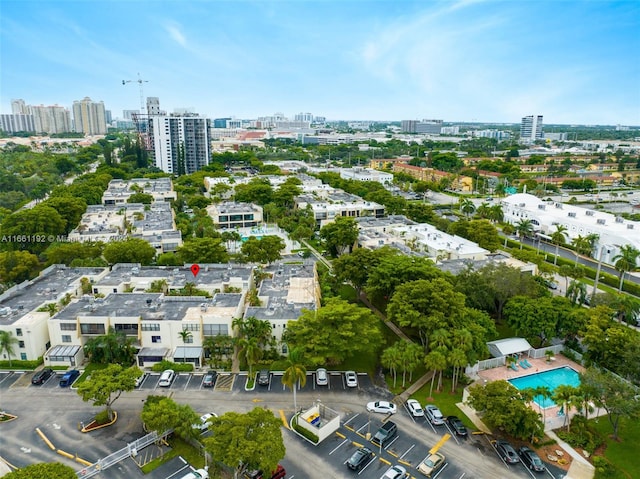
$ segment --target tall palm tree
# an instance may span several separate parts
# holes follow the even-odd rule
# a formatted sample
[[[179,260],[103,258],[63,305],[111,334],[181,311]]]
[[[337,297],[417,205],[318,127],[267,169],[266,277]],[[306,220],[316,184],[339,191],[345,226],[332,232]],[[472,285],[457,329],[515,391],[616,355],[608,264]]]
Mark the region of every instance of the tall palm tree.
[[[253,365],[261,359],[263,355],[263,351],[258,342],[257,338],[247,338],[239,341],[240,350],[240,354],[245,360],[249,368],[249,377],[252,378],[253,377],[252,370]]]
[[[484,219],[488,219],[490,216],[490,208],[491,208],[488,203],[484,202],[477,208],[476,212],[476,216],[481,218]]]
[[[554,267],[557,263],[557,259],[559,251],[559,244],[565,244],[566,240],[566,233],[567,229],[564,225],[556,224],[556,230],[550,235],[552,243],[556,245],[554,260]]]
[[[390,347],[386,348],[383,352],[381,356],[381,364],[390,371],[393,376],[394,380],[394,387],[396,386],[397,376],[397,370],[401,365],[401,354],[400,349],[396,343]]]
[[[625,273],[635,271],[638,269],[638,259],[640,256],[640,251],[631,245],[629,244],[621,245],[619,254],[618,254],[612,258],[615,262],[614,266],[616,270],[620,272],[620,277],[619,292],[622,292]]]
[[[14,337],[12,331],[0,330],[0,353],[6,353],[8,357],[9,363],[10,368],[11,366],[11,356],[16,353],[13,348],[14,345],[19,343],[19,340],[15,337]]]
[[[184,329],[179,332],[179,336],[182,340],[183,344],[183,363],[186,364],[186,344],[191,342],[192,336],[193,336],[191,331]]]
[[[522,242],[524,237],[533,234],[534,228],[532,221],[528,219],[521,219],[515,226],[516,233],[517,233],[520,239],[520,249],[522,249]]]
[[[600,235],[596,233],[589,233],[585,238],[585,242],[587,242],[589,246],[589,254],[590,256],[594,256],[595,247],[598,242],[600,238]]]
[[[302,355],[300,351],[295,349],[290,351],[282,378],[282,383],[292,389],[294,401],[294,411],[297,411],[296,390],[299,387],[304,387],[306,383],[306,369],[302,362]]]
[[[460,210],[465,216],[469,217],[476,209],[474,204],[472,200],[467,198],[464,198],[460,200]]]
[[[581,235],[579,235],[572,239],[571,243],[574,248],[575,255],[576,257],[575,262],[576,266],[578,263],[578,259],[580,254],[588,254],[590,251],[590,247],[589,240]]]
[[[573,404],[575,404],[579,395],[578,393],[578,389],[572,386],[566,384],[562,384],[557,387],[554,391],[552,397],[555,403],[560,403],[564,413],[564,424],[567,428],[567,431],[569,431],[570,425],[570,421],[568,421],[569,411]]]
[[[501,204],[494,204],[494,205],[490,207],[489,215],[489,219],[495,223],[503,222],[504,218],[504,212]]]
[[[444,370],[447,366],[447,361],[446,357],[442,352],[438,350],[434,350],[429,353],[425,358],[425,367],[430,370],[433,370],[433,374],[430,389],[429,398],[431,398],[434,384],[434,380],[438,372]]]

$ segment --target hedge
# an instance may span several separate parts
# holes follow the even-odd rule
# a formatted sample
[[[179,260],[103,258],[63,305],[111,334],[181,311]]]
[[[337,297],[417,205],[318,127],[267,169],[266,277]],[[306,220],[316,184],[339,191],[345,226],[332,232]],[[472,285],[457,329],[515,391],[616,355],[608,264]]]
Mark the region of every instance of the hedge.
[[[0,369],[26,370],[34,370],[42,364],[43,364],[43,359],[44,358],[40,357],[36,360],[22,360],[0,361]]]
[[[194,368],[192,363],[176,363],[169,361],[164,360],[160,362],[153,365],[151,369],[155,372],[161,372],[170,369],[174,370],[176,372],[193,372]]]

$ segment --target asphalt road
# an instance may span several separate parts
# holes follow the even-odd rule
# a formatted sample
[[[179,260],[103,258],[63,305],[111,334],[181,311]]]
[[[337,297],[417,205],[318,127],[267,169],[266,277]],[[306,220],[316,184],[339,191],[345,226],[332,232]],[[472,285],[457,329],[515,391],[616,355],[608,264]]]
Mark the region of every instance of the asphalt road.
[[[1,424],[0,444],[3,458],[18,467],[41,461],[60,461],[80,470],[81,466],[49,449],[36,432],[37,427],[48,437],[55,447],[89,461],[94,462],[144,435],[139,413],[148,394],[167,395],[180,403],[189,403],[198,413],[215,412],[220,415],[230,411],[244,412],[256,407],[268,407],[278,416],[281,411],[288,419],[293,413],[293,400],[291,392],[283,389],[280,375],[272,373],[269,385],[245,391],[246,377],[236,376],[227,391],[201,387],[202,374],[182,375],[168,388],[157,388],[158,375],[149,375],[138,390],[124,394],[115,405],[120,418],[114,426],[85,434],[79,431],[80,423],[89,421],[97,409],[82,401],[75,391],[58,387],[54,376],[42,386],[29,385],[30,374],[0,373],[0,409],[18,415],[19,419]],[[329,387],[316,387],[314,373],[310,373],[305,388],[298,392],[298,407],[306,407],[319,400],[342,416],[341,436],[333,435],[318,446],[310,444],[289,430],[282,430],[287,453],[282,463],[287,470],[287,479],[304,478],[313,479],[356,477],[378,479],[391,464],[404,461],[413,477],[422,477],[414,468],[445,433],[452,433],[444,426],[433,427],[421,418],[414,420],[402,406],[392,419],[398,426],[398,438],[382,450],[370,444],[377,457],[359,473],[351,471],[344,464],[360,444],[366,444],[365,431],[374,433],[381,424],[384,416],[366,413],[366,402],[377,399],[390,399],[391,394],[372,384],[366,375],[359,375],[359,388],[347,389],[341,373],[330,373]],[[507,466],[497,456],[485,435],[472,435],[464,441],[453,436],[441,449],[447,458],[447,465],[437,477],[444,479],[486,479],[531,478],[532,474],[520,465]],[[136,479],[145,477],[132,459],[127,459],[96,477]],[[558,471],[549,471],[544,478],[560,479],[563,475]],[[161,474],[153,474],[153,479],[166,479],[172,472],[163,470]]]

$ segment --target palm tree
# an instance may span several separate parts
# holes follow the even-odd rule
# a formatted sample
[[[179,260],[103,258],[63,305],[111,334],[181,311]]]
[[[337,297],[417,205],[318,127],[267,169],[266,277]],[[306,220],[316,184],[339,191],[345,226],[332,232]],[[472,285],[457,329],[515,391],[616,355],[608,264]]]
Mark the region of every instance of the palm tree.
[[[8,357],[9,363],[9,367],[11,367],[11,356],[15,353],[13,347],[14,345],[19,343],[19,340],[15,337],[14,337],[12,331],[0,330],[0,353],[5,353]]]
[[[476,213],[477,217],[479,217],[483,219],[488,219],[490,216],[490,207],[488,203],[484,202],[477,208]]]
[[[534,388],[529,388],[529,391],[531,391],[531,400],[535,400],[535,397],[541,396],[543,400],[550,399],[552,396],[551,390],[546,386],[538,386]],[[542,410],[543,416],[543,424],[546,424],[546,409],[543,404],[539,404],[540,409]]]
[[[472,200],[467,198],[460,200],[460,210],[465,216],[469,217],[476,209],[474,204]]]
[[[183,363],[187,364],[186,363],[186,344],[191,342],[192,336],[193,336],[191,331],[184,329],[179,332],[179,336],[182,340],[183,344]]]
[[[498,204],[494,204],[494,205],[490,207],[489,215],[489,219],[495,223],[503,222],[504,218],[504,214],[503,210],[502,205]]]
[[[438,371],[443,371],[447,366],[447,361],[446,357],[442,352],[438,350],[434,350],[429,353],[425,358],[425,367],[430,370],[433,370],[433,374],[431,382],[429,398],[432,398],[432,394],[434,382],[436,376]]]
[[[572,239],[571,243],[574,248],[574,250],[576,257],[575,264],[578,265],[578,260],[579,254],[588,254],[590,251],[590,247],[589,240],[581,235],[579,235]]]
[[[517,233],[520,239],[520,249],[522,249],[522,241],[524,237],[532,234],[534,230],[533,224],[531,220],[527,219],[521,219],[515,226],[516,233]]]
[[[306,383],[306,369],[302,362],[302,356],[301,351],[295,349],[290,351],[282,378],[282,383],[292,389],[294,401],[294,411],[297,411],[296,390],[299,387],[304,387]]]
[[[578,393],[578,389],[572,386],[566,384],[562,384],[557,387],[554,391],[552,397],[555,403],[560,403],[564,413],[564,426],[566,426],[568,432],[570,427],[570,421],[568,421],[569,412],[569,408],[575,403],[579,395]]]
[[[640,251],[631,245],[628,244],[620,246],[620,253],[612,258],[615,262],[614,266],[616,270],[620,272],[620,277],[619,292],[622,292],[624,280],[624,276],[626,272],[636,271],[638,267],[637,263],[640,256]]]
[[[550,235],[552,243],[556,245],[554,260],[554,267],[557,263],[557,259],[559,251],[559,244],[565,244],[566,240],[566,232],[568,229],[564,225],[556,224],[556,230]]]
[[[601,236],[595,233],[590,233],[592,234],[588,234],[585,238],[585,240],[589,245],[589,255],[592,256],[595,249],[595,247]]]
[[[261,359],[263,354],[263,350],[261,349],[259,344],[257,338],[250,338],[246,339],[241,339],[239,342],[240,350],[240,354],[245,360],[249,368],[249,377],[252,378],[253,377],[252,370],[253,365]]]
[[[381,364],[390,371],[393,376],[394,380],[394,387],[396,386],[397,376],[397,368],[401,366],[401,354],[397,343],[392,346],[384,350],[381,357]]]

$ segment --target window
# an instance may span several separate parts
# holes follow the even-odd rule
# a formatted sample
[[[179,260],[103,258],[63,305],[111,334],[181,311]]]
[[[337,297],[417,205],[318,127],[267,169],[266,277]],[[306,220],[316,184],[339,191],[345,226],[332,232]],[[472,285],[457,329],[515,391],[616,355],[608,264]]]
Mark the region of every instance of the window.
[[[71,335],[62,335],[62,342],[65,343],[71,343]]]
[[[61,331],[76,331],[77,327],[76,323],[60,323],[60,327]]]
[[[152,343],[160,343],[161,341],[161,336],[152,336]]]
[[[189,337],[185,337],[183,342],[186,344],[192,344],[193,342],[193,336],[187,336]]]
[[[24,348],[25,346],[25,342],[23,341],[19,341],[18,345],[20,349],[21,348]]]
[[[205,336],[213,336],[222,335],[227,336],[229,335],[228,326],[227,324],[203,324],[203,332]]]
[[[142,331],[160,331],[160,324],[158,323],[142,323],[141,328]]]
[[[16,328],[16,336],[22,336],[23,334],[22,329],[20,328]]]
[[[116,332],[122,332],[129,335],[136,335],[138,330],[138,324],[116,324],[115,323],[114,328]]]
[[[183,324],[183,330],[188,331],[200,331],[200,325],[196,323],[186,323],[188,324]]]
[[[86,334],[103,335],[105,334],[105,325],[101,323],[87,323],[80,325],[82,334]]]
[[[25,353],[21,353],[20,356],[21,356],[21,360],[25,360],[26,362],[27,358],[27,354]]]

